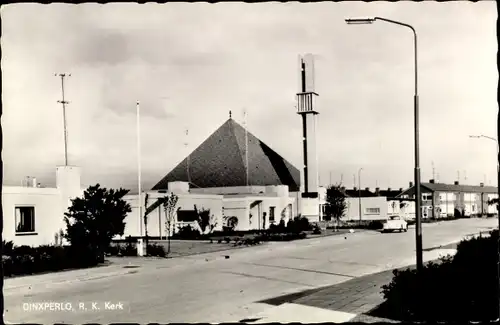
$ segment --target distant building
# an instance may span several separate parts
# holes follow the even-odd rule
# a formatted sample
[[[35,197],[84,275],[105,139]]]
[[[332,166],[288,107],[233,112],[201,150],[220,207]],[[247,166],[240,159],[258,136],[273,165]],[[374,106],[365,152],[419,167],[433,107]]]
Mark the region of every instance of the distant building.
[[[431,217],[436,218],[450,216],[475,216],[498,213],[495,205],[489,205],[489,201],[498,197],[498,187],[486,186],[482,183],[476,186],[472,185],[462,185],[457,181],[452,184],[447,184],[439,183],[432,179],[427,183],[421,183],[423,217],[427,218]],[[414,184],[410,181],[410,187],[397,197],[415,199],[415,189]]]
[[[360,189],[356,188],[348,189],[343,188],[344,193],[346,194],[347,208],[345,213],[344,220],[360,220],[364,221],[369,220],[385,220],[388,216],[398,214],[407,217],[411,217],[411,211],[415,203],[408,199],[398,197],[403,191],[402,187],[398,190],[394,190],[390,188],[386,190],[380,190],[380,188],[376,188],[373,192],[368,188]]]

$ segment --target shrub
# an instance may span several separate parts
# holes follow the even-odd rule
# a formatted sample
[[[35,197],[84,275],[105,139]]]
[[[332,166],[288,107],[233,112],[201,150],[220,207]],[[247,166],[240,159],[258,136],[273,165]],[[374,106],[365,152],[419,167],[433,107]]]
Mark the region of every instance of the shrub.
[[[288,222],[287,227],[286,227],[288,232],[297,233],[299,233],[303,231],[308,231],[312,230],[312,225],[306,217],[298,216]]]
[[[147,252],[149,256],[162,257],[166,257],[166,251],[163,245],[155,244],[148,244],[147,248]]]
[[[271,224],[268,229],[268,232],[271,233],[279,233],[286,232],[286,230],[285,221],[281,219],[279,224]]]
[[[185,227],[180,228],[178,232],[173,236],[175,238],[191,240],[199,239],[201,236],[200,232],[195,229],[189,225],[183,226]]]
[[[7,256],[11,256],[13,252],[14,248],[14,244],[13,241],[7,241],[3,240],[2,245],[3,251],[2,249],[3,255]]]
[[[318,225],[314,225],[313,230],[313,234],[321,234],[322,232],[321,227]]]
[[[422,274],[418,275],[415,270],[393,271],[394,276],[391,283],[382,287],[387,306],[393,317],[406,321],[455,321],[459,320],[472,321],[483,321],[497,318],[496,292],[497,282],[496,275],[497,247],[498,231],[493,231],[490,237],[476,238],[460,241],[455,257],[442,258],[438,263],[430,263],[424,267]]]

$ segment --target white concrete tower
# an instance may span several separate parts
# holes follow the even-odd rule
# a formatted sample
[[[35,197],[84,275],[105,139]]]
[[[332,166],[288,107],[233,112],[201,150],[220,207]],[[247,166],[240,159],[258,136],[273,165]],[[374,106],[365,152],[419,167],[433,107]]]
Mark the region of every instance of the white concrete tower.
[[[319,189],[318,158],[316,144],[316,138],[317,116],[319,113],[315,110],[316,98],[319,95],[315,92],[314,79],[314,61],[312,53],[304,56],[299,56],[299,68],[300,76],[299,91],[297,94],[297,105],[298,113],[302,118],[303,142],[303,157],[304,161],[302,193],[301,198],[301,210],[302,215],[308,217],[312,222],[319,221],[320,212],[319,197],[318,193]]]

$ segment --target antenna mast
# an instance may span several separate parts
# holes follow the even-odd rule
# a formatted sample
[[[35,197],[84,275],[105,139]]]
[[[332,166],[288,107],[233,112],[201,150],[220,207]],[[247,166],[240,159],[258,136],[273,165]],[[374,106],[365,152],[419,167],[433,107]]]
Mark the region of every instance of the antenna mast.
[[[434,163],[432,160],[432,178],[435,182],[435,176],[436,178]]]
[[[63,99],[58,101],[58,103],[61,103],[63,108],[63,115],[64,135],[64,148],[65,162],[65,166],[68,166],[67,142],[67,135],[66,114],[66,104],[69,104],[69,102],[65,100],[64,82],[64,78],[67,76],[71,76],[71,74],[59,73],[61,74],[55,74],[55,76],[59,76],[61,79],[62,98]]]

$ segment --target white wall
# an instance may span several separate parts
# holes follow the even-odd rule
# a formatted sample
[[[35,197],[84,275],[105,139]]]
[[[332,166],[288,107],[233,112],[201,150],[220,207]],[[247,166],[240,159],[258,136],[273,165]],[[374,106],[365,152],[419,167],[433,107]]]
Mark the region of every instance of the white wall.
[[[36,246],[54,243],[54,235],[61,229],[65,229],[63,218],[60,195],[58,189],[48,188],[33,188],[21,187],[3,186],[2,191],[3,218],[4,222],[3,237],[5,241],[13,241],[15,245],[23,245]],[[15,208],[19,206],[33,206],[35,211],[34,222],[35,220],[35,231],[31,233],[16,234]]]
[[[182,210],[194,210],[194,204],[198,210],[205,209],[210,209],[210,214],[214,216],[214,220],[216,224],[215,230],[221,230],[223,225],[222,196],[218,195],[188,194],[175,194],[179,197],[175,210],[179,208]],[[132,236],[141,236],[141,226],[142,228],[142,235],[145,235],[144,219],[139,217],[138,195],[128,195],[123,198],[131,205],[132,211],[125,219],[125,229],[123,237]],[[164,207],[161,205],[148,215],[148,235],[153,237],[162,236],[166,236],[166,221]],[[149,192],[149,198],[148,205],[153,204],[159,198],[166,196],[168,193]],[[174,213],[175,223],[178,224],[176,211]],[[145,209],[143,206],[142,212],[144,215]],[[144,193],[142,199],[144,205]]]
[[[388,203],[386,197],[361,197],[361,220],[385,220],[388,215]],[[360,215],[359,212],[359,198],[348,198],[346,199],[348,207],[345,214],[344,220],[359,220]],[[378,209],[378,213],[370,212],[371,209]]]
[[[83,191],[80,187],[80,178],[81,172],[79,167],[73,166],[59,166],[56,170],[56,182],[57,188],[44,188],[13,186],[2,186],[2,195],[4,228],[3,233],[4,239],[8,241],[13,241],[15,245],[25,245],[34,246],[54,244],[55,240],[55,234],[61,230],[65,231],[64,215],[71,203],[71,199],[82,195]],[[30,206],[34,207],[34,213],[35,231],[31,233],[16,233],[16,222],[15,211],[17,206]]]

